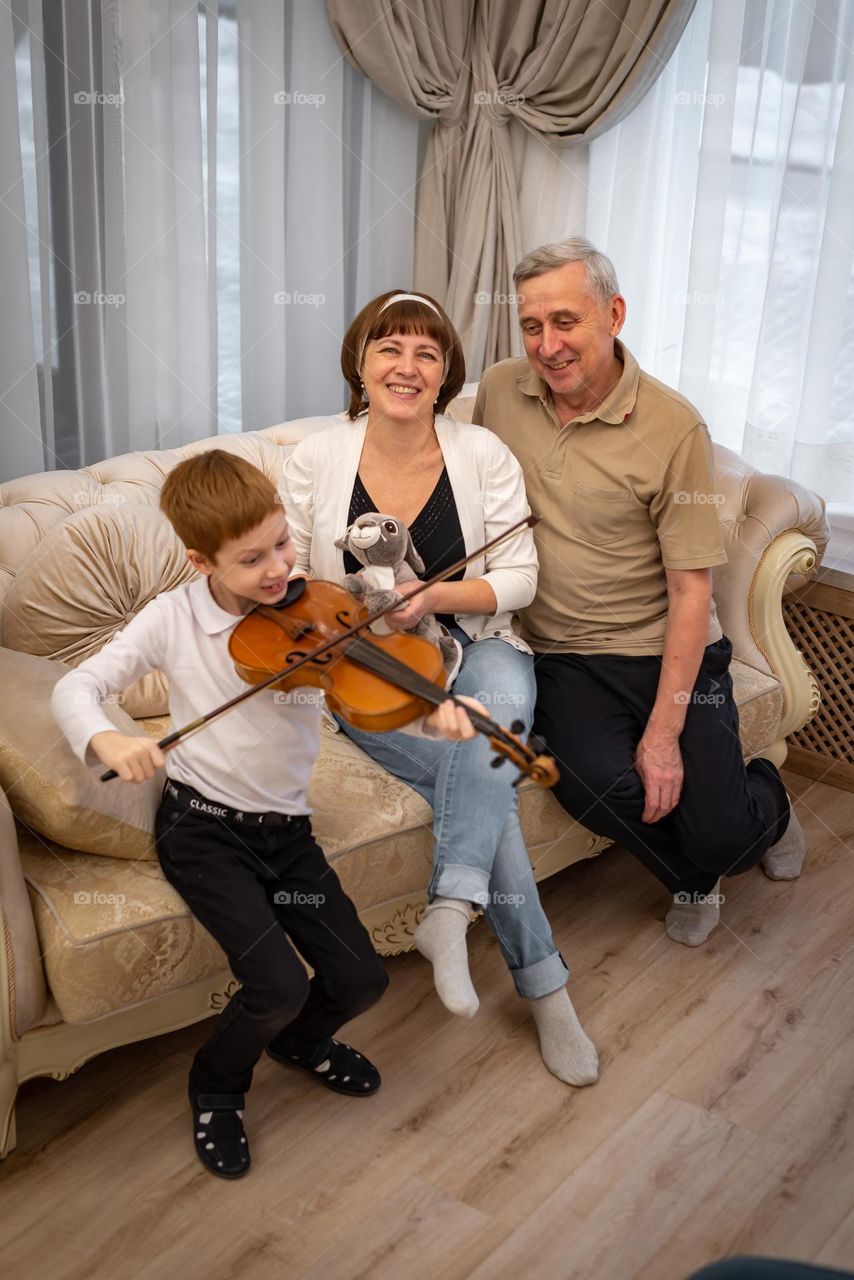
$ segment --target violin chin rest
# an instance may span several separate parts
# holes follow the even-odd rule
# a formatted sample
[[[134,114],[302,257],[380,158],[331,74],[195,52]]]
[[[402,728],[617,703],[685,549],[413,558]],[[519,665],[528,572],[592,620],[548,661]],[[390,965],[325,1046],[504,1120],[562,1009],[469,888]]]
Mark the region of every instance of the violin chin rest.
[[[305,590],[307,581],[306,577],[297,577],[290,581],[285,595],[280,601],[268,607],[274,610],[279,610],[287,607],[292,604],[301,597]]]

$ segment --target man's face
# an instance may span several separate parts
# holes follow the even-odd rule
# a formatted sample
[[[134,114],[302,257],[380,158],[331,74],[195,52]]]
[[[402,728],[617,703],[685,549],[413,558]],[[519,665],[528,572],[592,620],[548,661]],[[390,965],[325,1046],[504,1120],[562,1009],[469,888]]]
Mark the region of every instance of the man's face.
[[[526,354],[533,370],[542,377],[556,397],[583,398],[584,391],[598,392],[603,379],[607,379],[614,357],[614,338],[622,326],[625,310],[624,300],[617,294],[605,308],[599,304],[589,288],[585,263],[572,262],[541,275],[524,281],[519,286],[519,317]]]

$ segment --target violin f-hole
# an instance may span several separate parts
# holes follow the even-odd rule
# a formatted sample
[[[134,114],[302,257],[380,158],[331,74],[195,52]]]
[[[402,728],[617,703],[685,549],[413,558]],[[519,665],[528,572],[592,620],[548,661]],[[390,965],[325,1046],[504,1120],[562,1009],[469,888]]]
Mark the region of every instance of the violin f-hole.
[[[286,655],[286,663],[289,665],[298,661],[308,656],[304,651],[294,650]],[[320,655],[311,659],[313,665],[321,666],[329,663],[333,657],[332,652]]]

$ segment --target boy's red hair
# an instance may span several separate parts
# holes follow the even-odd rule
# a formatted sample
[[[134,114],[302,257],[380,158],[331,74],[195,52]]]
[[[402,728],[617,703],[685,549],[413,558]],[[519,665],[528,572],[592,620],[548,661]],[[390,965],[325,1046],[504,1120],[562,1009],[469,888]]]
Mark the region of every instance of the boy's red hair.
[[[254,465],[221,449],[213,449],[182,461],[167,476],[160,493],[160,507],[187,548],[200,552],[212,560],[224,543],[239,537],[256,527],[282,505],[272,481]]]

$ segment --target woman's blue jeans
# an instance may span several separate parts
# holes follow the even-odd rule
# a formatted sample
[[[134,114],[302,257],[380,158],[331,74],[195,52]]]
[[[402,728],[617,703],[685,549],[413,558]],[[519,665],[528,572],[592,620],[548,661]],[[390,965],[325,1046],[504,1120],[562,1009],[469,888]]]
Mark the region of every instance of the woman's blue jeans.
[[[383,767],[420,793],[434,810],[434,862],[428,895],[465,899],[480,907],[493,930],[521,997],[536,998],[560,989],[568,979],[568,969],[556,947],[541,903],[519,821],[514,767],[508,760],[499,768],[490,767],[493,758],[487,739],[479,733],[473,740],[458,742],[421,738],[399,731],[372,733],[361,731],[339,720],[342,730]],[[452,632],[464,647],[463,658],[452,692],[479,699],[489,714],[507,728],[514,719],[522,720],[526,735],[532,722],[536,689],[531,656],[496,638],[473,641],[456,627]]]

